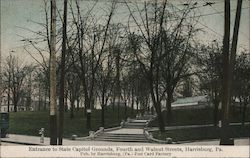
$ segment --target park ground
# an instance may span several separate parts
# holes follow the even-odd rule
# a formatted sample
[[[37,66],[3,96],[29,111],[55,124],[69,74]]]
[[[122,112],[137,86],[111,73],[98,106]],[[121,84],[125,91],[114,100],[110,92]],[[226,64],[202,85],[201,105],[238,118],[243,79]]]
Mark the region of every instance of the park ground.
[[[179,127],[184,126],[188,127],[191,125],[202,125],[195,128],[172,128],[171,130],[167,130],[163,134],[156,131],[152,132],[153,136],[156,138],[165,140],[165,138],[170,137],[175,141],[192,141],[214,139],[218,139],[220,135],[220,131],[218,127],[213,127],[213,113],[212,109],[195,109],[191,110],[173,110],[173,121],[170,127]],[[22,112],[10,113],[10,124],[9,133],[12,134],[26,135],[35,136],[39,136],[39,129],[45,128],[45,136],[49,137],[49,111],[40,111],[28,112]],[[83,137],[89,135],[89,130],[97,131],[101,125],[101,110],[94,110],[92,114],[91,129],[86,129],[86,117],[84,117],[84,112],[80,110],[74,113],[74,118],[70,118],[70,112],[66,112],[64,118],[64,138],[70,138],[73,134],[79,137]],[[231,122],[238,123],[233,125],[231,129],[233,138],[250,138],[250,125],[247,123],[243,126],[240,122],[241,122],[241,115],[237,110],[233,113]],[[125,119],[124,109],[121,109],[119,119],[116,111],[110,109],[106,111],[105,118],[105,128],[107,128],[119,126],[121,121]],[[157,118],[148,125],[151,127],[157,126]],[[245,122],[250,122],[250,116],[246,114],[246,118]],[[129,109],[127,113],[130,118],[134,117]],[[248,109],[247,114],[249,113],[250,109]],[[207,125],[209,126],[202,126]]]

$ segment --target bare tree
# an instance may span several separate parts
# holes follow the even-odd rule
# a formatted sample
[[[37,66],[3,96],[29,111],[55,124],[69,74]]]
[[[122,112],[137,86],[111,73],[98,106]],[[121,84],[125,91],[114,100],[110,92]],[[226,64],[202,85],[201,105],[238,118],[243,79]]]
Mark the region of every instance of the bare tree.
[[[76,101],[79,96],[80,92],[80,80],[78,75],[75,71],[71,69],[71,71],[67,73],[66,79],[67,83],[67,91],[69,95],[70,105],[70,118],[74,118],[74,114],[75,104]]]
[[[171,103],[174,90],[180,80],[187,75],[191,75],[188,68],[189,60],[191,49],[190,42],[195,30],[191,23],[187,21],[187,15],[189,15],[191,11],[191,5],[181,10],[179,14],[170,13],[169,8],[175,8],[170,5],[169,7],[166,0],[160,1],[156,0],[152,2],[144,2],[144,5],[140,7],[135,3],[136,15],[131,8],[131,4],[126,3],[127,7],[129,10],[131,18],[138,28],[138,33],[142,38],[142,45],[139,51],[134,54],[136,59],[139,64],[146,79],[148,80],[151,98],[158,117],[158,122],[161,133],[162,131],[163,133],[165,124],[163,119],[161,102],[164,98],[167,92],[167,102],[168,120],[170,123],[171,113]],[[171,21],[172,16],[175,20]]]
[[[105,108],[106,110],[107,103],[111,96],[113,87],[114,86],[114,82],[113,78],[114,74],[113,73],[114,69],[113,66],[114,62],[111,52],[112,54],[111,50],[109,50],[106,56],[107,57],[104,61],[103,59],[101,65],[100,63],[100,67],[98,70],[97,84],[99,88],[97,90],[97,94],[98,94],[102,110],[101,115],[101,126],[104,127],[105,127]]]
[[[250,101],[250,84],[249,80],[250,70],[250,56],[246,52],[242,52],[236,59],[234,72],[233,81],[234,84],[232,86],[232,96],[239,99],[241,108],[240,107],[241,119],[242,125],[244,125],[246,120],[246,115],[247,105],[249,105]],[[231,107],[234,107],[236,105],[231,105]]]
[[[95,22],[93,27],[93,24],[92,26],[93,30],[88,30],[87,22],[84,23],[84,19],[81,14],[80,11],[80,6],[78,2],[79,1],[76,1],[77,11],[77,20],[75,17],[74,20],[77,30],[77,37],[76,37],[78,45],[78,55],[80,66],[80,71],[79,73],[81,78],[83,89],[84,96],[85,106],[87,110],[87,128],[90,129],[91,127],[91,109],[92,109],[95,97],[94,98],[95,93],[94,92],[96,84],[96,81],[95,74],[97,71],[101,61],[103,57],[104,52],[108,36],[108,32],[111,21],[112,18],[114,13],[116,4],[115,1],[112,2],[108,17],[105,25],[104,26],[98,25],[100,26],[98,28]],[[99,28],[102,30],[104,31],[99,31]],[[88,38],[87,41],[83,39]],[[90,14],[91,10],[90,11],[88,14]],[[100,46],[99,48],[98,50],[98,46]],[[86,66],[89,65],[89,67]]]
[[[38,67],[36,70],[34,75],[32,76],[34,77],[33,81],[35,82],[34,84],[34,88],[36,92],[34,93],[34,97],[38,97],[38,110],[47,110],[47,98],[49,83],[47,79],[47,77],[48,71],[44,72],[43,73],[43,68]]]
[[[26,85],[25,85],[27,80],[26,79],[32,71],[32,67],[30,66],[26,66],[22,64],[20,64],[20,62],[18,58],[11,55],[6,59],[5,71],[3,73],[3,79],[4,79],[7,84],[8,82],[6,89],[8,90],[7,95],[8,93],[8,111],[9,109],[10,103],[10,99],[11,99],[14,106],[14,112],[17,112],[17,108],[21,98],[23,92]]]
[[[222,85],[221,87],[222,79],[222,47],[215,41],[210,45],[212,46],[206,46],[204,45],[200,46],[199,56],[200,60],[197,60],[197,66],[200,70],[199,71],[203,72],[198,75],[200,80],[200,87],[203,92],[204,90],[206,94],[207,92],[211,98],[212,102],[214,106],[214,113],[213,111],[214,116],[213,120],[214,124],[214,126],[217,126],[219,119],[219,104],[221,101],[221,93]]]

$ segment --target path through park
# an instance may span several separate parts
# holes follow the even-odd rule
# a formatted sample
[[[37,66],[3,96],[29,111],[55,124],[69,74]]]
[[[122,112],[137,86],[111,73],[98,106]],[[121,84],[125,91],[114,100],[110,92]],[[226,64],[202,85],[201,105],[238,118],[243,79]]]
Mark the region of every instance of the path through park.
[[[143,129],[146,125],[146,121],[148,120],[133,120],[130,122],[126,122],[124,126],[122,128],[114,130],[104,132],[97,134],[94,140],[103,141],[108,141],[133,142],[148,142],[143,132]]]
[[[141,117],[136,119],[132,119],[126,122],[124,122],[120,128],[116,128],[111,130],[105,130],[102,132],[96,134],[94,140],[101,141],[107,141],[126,142],[149,142],[147,138],[145,137],[144,132],[144,128],[146,127],[147,123],[153,116],[149,116],[145,117]]]

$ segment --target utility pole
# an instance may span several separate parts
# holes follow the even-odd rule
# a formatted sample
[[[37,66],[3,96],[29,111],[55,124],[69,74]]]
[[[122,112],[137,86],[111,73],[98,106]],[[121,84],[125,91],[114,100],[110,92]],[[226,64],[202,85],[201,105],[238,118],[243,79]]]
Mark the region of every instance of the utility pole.
[[[63,141],[63,131],[64,113],[64,100],[65,96],[64,92],[65,84],[65,58],[66,50],[67,32],[67,4],[68,0],[64,0],[64,7],[63,24],[63,36],[62,47],[61,62],[61,66],[60,83],[60,88],[59,105],[59,113],[58,130],[58,145],[62,145]]]
[[[233,34],[232,44],[230,58],[229,81],[231,88],[230,94],[230,98],[231,98],[232,92],[232,84],[234,71],[234,67],[236,58],[237,46],[238,40],[238,36],[240,21],[241,16],[242,0],[238,0],[237,2],[237,6],[235,20]]]
[[[229,41],[230,35],[230,2],[229,0],[225,0],[225,35],[223,45],[223,61],[228,60],[228,64],[223,66],[224,67],[223,86],[227,86],[228,87],[223,87],[223,100],[222,104],[223,108],[222,124],[221,137],[220,144],[223,145],[233,145],[234,143],[233,139],[230,139],[231,127],[230,129],[229,120],[229,115],[231,102],[232,92],[232,85],[234,69],[235,62],[236,58],[236,54],[238,38],[239,27],[240,21],[242,4],[242,0],[238,0],[237,2],[237,6],[235,20],[231,50],[231,54],[229,54],[230,45]],[[225,73],[228,73],[228,76],[225,76]],[[226,104],[226,100],[227,98],[227,102]],[[227,65],[227,69],[226,68]]]
[[[231,54],[229,53],[230,45],[230,0],[225,0],[225,31],[223,45],[223,83],[222,96],[223,94],[222,103],[222,108],[223,106],[222,113],[222,124],[221,135],[220,144],[223,145],[233,145],[235,140],[231,139],[230,140],[230,135],[231,131],[229,119],[230,106],[232,93],[232,84],[233,78],[234,68],[236,57],[237,44],[238,40],[238,36],[240,21],[242,4],[242,0],[238,0],[237,2],[237,6],[235,20],[234,28],[233,33],[233,37],[231,49]]]
[[[3,93],[2,95],[2,88],[3,90],[2,85],[2,65],[1,67],[2,63],[1,50],[1,38],[0,39],[0,110],[1,112],[2,98]],[[0,37],[3,37],[1,35],[1,30],[0,32]],[[1,0],[0,2],[0,8],[1,6]],[[1,20],[1,15],[0,17],[0,22]],[[0,31],[1,29],[1,24],[0,26]]]
[[[229,51],[230,43],[230,0],[225,0],[225,13],[224,30],[223,49],[223,66],[222,89],[222,126],[220,136],[221,134],[220,144],[223,145],[229,144],[230,140],[229,131],[229,104],[230,100],[229,95],[230,91],[229,76],[229,67],[230,61],[229,57],[230,55]]]
[[[51,26],[50,45],[50,49],[51,47],[50,54],[50,145],[57,145],[57,122],[56,113],[57,109],[56,96],[56,0],[51,0]]]

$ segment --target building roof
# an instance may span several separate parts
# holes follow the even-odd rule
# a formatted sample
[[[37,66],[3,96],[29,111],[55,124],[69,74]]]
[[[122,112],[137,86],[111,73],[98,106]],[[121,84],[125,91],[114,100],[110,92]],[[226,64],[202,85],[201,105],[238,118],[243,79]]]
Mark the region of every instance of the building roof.
[[[181,98],[177,99],[176,101],[172,103],[172,107],[177,107],[190,106],[194,106],[199,104],[199,102],[207,102],[208,100],[207,95],[202,95],[204,96],[197,96],[193,97]]]
[[[197,96],[193,97],[181,98],[178,99],[174,102],[171,104],[183,104],[186,103],[184,104],[189,103],[204,102],[208,101],[207,96],[208,95],[204,95],[202,96]]]

